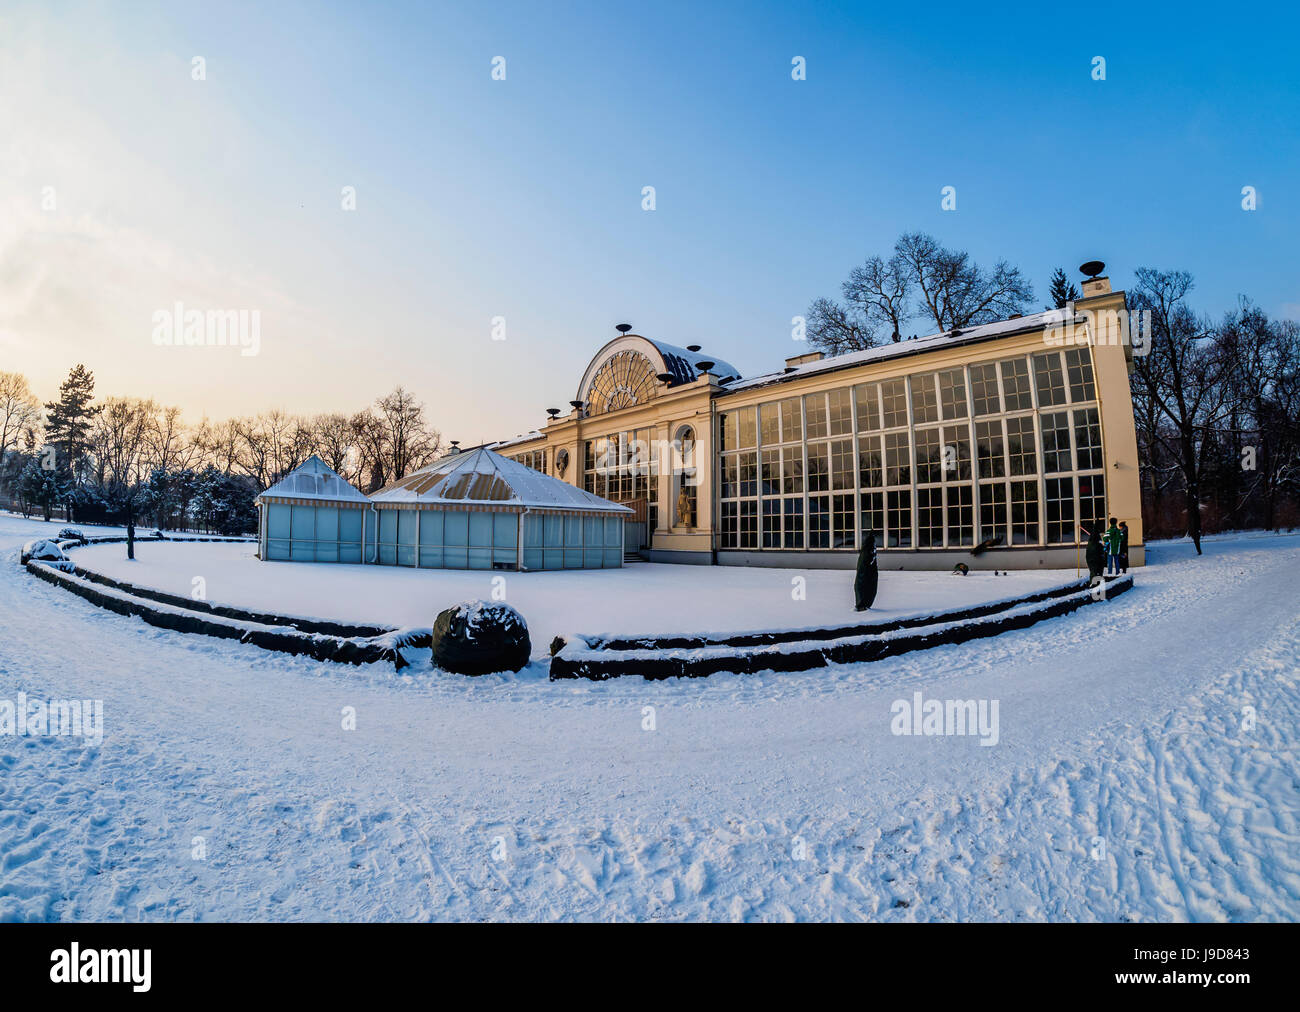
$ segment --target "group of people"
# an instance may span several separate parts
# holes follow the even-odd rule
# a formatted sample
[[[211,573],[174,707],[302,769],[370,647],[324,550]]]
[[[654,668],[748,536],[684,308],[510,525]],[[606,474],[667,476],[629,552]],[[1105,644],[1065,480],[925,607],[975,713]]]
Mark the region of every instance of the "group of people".
[[[1128,568],[1129,532],[1127,522],[1117,522],[1116,518],[1110,517],[1108,528],[1102,533],[1099,523],[1094,523],[1091,528],[1082,524],[1080,529],[1087,539],[1085,555],[1091,578],[1126,573]]]
[[[1086,558],[1091,579],[1099,579],[1106,575],[1119,575],[1128,571],[1129,530],[1126,522],[1119,522],[1111,516],[1108,527],[1103,533],[1100,523],[1081,525],[1080,529],[1087,539]],[[860,550],[855,581],[855,611],[868,610],[874,602],[878,588],[879,572],[875,534],[869,531],[864,533],[862,546]],[[964,563],[959,563],[953,571],[965,576],[970,570]]]

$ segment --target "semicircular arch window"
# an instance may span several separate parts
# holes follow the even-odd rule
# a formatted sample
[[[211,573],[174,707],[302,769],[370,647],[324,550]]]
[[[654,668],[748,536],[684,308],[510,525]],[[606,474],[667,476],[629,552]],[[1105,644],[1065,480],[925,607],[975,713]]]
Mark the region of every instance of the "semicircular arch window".
[[[646,356],[636,351],[626,350],[615,353],[600,366],[590,382],[587,395],[589,415],[601,414],[645,403],[656,395],[657,389],[656,373],[652,364]]]

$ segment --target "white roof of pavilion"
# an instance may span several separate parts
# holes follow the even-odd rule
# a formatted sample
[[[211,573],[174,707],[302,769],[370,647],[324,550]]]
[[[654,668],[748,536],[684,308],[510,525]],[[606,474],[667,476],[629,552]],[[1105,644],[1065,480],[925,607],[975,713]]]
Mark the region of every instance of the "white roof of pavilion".
[[[283,479],[261,493],[256,499],[271,498],[300,499],[327,501],[364,503],[369,501],[366,496],[330,468],[315,454],[287,475]]]
[[[505,507],[627,514],[632,512],[628,507],[609,501],[559,479],[539,472],[484,447],[445,456],[429,466],[389,484],[369,497],[376,504],[416,504],[433,508],[445,505],[498,505]]]

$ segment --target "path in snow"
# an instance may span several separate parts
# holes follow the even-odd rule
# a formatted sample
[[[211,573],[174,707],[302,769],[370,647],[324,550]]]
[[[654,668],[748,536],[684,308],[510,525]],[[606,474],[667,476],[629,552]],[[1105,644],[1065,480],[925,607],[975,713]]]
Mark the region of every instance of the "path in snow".
[[[0,517],[0,696],[103,698],[107,732],[98,748],[56,738],[0,739],[0,918],[127,919],[729,918],[762,919],[1294,919],[1300,915],[1296,661],[1300,654],[1299,537],[1213,541],[1199,560],[1184,546],[1157,547],[1135,590],[1118,600],[1000,638],[827,671],[680,682],[547,683],[537,672],[472,680],[327,665],[159,629],[101,611],[17,567],[16,547],[43,526]],[[929,698],[998,699],[1002,742],[991,749],[962,737],[896,737],[889,732],[891,702],[919,690]],[[340,730],[341,709],[356,708],[357,731]],[[645,706],[655,707],[656,731],[641,730]],[[1242,728],[1244,706],[1258,714],[1253,731]],[[191,858],[200,835],[207,857]]]

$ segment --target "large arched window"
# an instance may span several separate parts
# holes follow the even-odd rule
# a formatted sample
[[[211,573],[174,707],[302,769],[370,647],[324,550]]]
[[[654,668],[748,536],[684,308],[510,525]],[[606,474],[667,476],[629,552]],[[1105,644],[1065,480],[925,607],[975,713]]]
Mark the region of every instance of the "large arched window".
[[[656,396],[657,382],[655,370],[649,359],[638,351],[624,350],[616,353],[603,363],[592,378],[587,393],[588,415],[597,415],[644,403]]]

